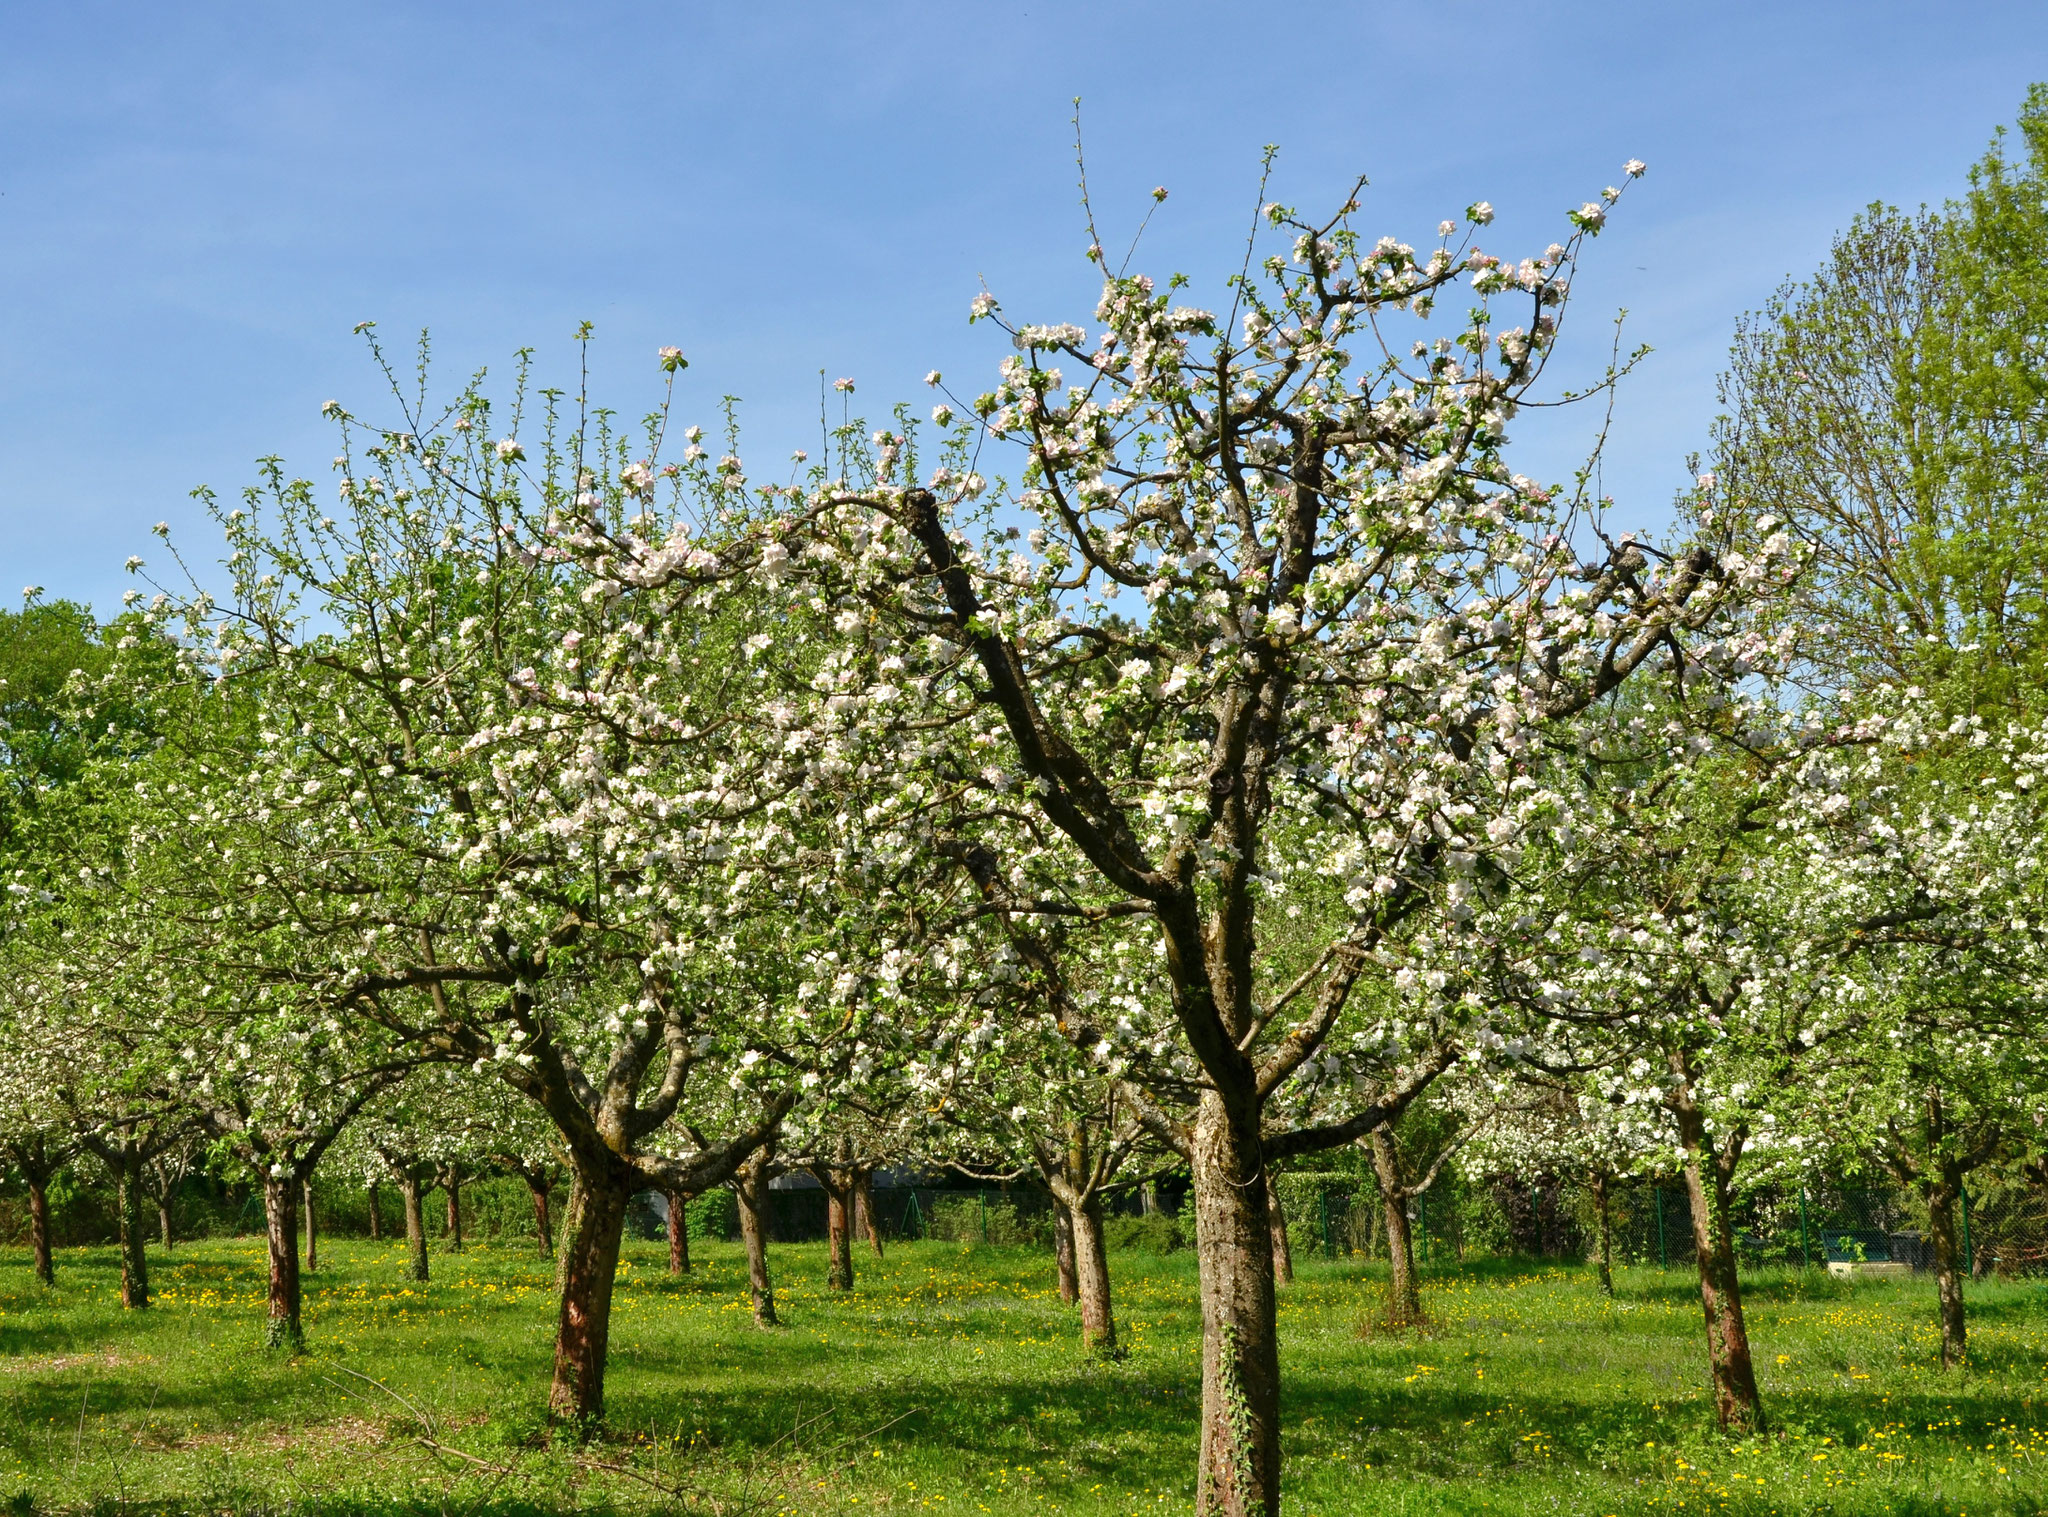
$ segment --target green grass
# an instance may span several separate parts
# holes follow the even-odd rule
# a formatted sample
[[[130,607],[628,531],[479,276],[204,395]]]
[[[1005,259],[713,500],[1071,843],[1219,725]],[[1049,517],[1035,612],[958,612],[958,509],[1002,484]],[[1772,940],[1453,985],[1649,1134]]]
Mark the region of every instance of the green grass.
[[[820,1247],[776,1248],[786,1328],[766,1334],[750,1327],[737,1249],[700,1246],[694,1275],[671,1281],[660,1245],[632,1245],[616,1298],[607,1437],[582,1451],[548,1441],[541,1413],[554,1327],[547,1265],[510,1244],[435,1258],[433,1285],[405,1286],[398,1246],[329,1241],[308,1291],[309,1354],[293,1360],[262,1349],[262,1245],[251,1239],[151,1251],[158,1305],[144,1314],[119,1311],[112,1250],[65,1251],[54,1293],[33,1285],[22,1250],[0,1251],[0,1511],[551,1513],[555,1512],[1168,1513],[1191,1505],[1198,1324],[1192,1260],[1127,1252],[1112,1257],[1129,1358],[1111,1366],[1080,1362],[1076,1318],[1053,1294],[1049,1259],[1023,1251],[935,1244],[898,1246],[879,1268],[866,1256],[851,1299],[826,1296]],[[1581,1269],[1486,1262],[1431,1276],[1425,1333],[1360,1335],[1377,1287],[1370,1266],[1309,1261],[1282,1303],[1289,1513],[1548,1514],[2031,1513],[2048,1510],[2048,1285],[1973,1285],[1973,1364],[1965,1375],[1937,1371],[1930,1285],[1764,1273],[1750,1283],[1750,1318],[1773,1435],[1734,1443],[1711,1432],[1697,1299],[1683,1273],[1625,1272],[1610,1304]]]

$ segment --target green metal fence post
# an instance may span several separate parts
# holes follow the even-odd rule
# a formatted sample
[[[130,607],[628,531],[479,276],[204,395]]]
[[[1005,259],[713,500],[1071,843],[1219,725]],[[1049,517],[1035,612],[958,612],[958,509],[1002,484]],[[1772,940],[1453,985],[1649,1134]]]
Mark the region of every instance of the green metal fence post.
[[[1329,1192],[1326,1184],[1318,1187],[1321,1244],[1323,1253],[1327,1257],[1334,1256],[1330,1225]]]
[[[1800,1224],[1802,1257],[1802,1269],[1811,1267],[1807,1198],[1806,1191],[1802,1184],[1799,1191]]]
[[[1660,1269],[1668,1269],[1668,1256],[1666,1238],[1663,1194],[1661,1185],[1655,1187],[1653,1193],[1655,1197]]]
[[[1427,1219],[1426,1193],[1418,1196],[1418,1222],[1421,1233],[1423,1263],[1430,1261],[1430,1242]]]
[[[1970,1204],[1967,1188],[1961,1192],[1962,1212],[1962,1247],[1964,1276],[1973,1276],[1974,1268],[1970,1221]]]
[[[979,1207],[980,1233],[980,1241],[985,1245],[988,1241],[988,1231],[986,1191],[977,1191]]]

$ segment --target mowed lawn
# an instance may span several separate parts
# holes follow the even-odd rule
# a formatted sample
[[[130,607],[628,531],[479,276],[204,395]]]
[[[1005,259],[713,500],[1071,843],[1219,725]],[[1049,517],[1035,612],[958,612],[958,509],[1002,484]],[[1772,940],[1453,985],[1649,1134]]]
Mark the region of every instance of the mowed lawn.
[[[549,1441],[542,1413],[554,1331],[550,1267],[526,1248],[486,1244],[434,1257],[432,1285],[405,1284],[399,1246],[326,1241],[308,1292],[309,1353],[293,1360],[262,1349],[263,1249],[246,1239],[152,1250],[154,1309],[120,1312],[112,1250],[64,1251],[54,1293],[33,1285],[23,1250],[0,1250],[0,1511],[414,1513],[935,1511],[962,1514],[1161,1513],[1191,1506],[1199,1337],[1193,1259],[1124,1252],[1111,1258],[1128,1357],[1115,1365],[1082,1362],[1075,1316],[1057,1300],[1049,1258],[1027,1251],[933,1243],[896,1246],[880,1265],[863,1254],[851,1297],[827,1295],[821,1246],[776,1247],[783,1330],[751,1327],[737,1248],[699,1244],[693,1275],[670,1278],[662,1244],[631,1244],[616,1296],[607,1436],[581,1448]],[[1772,1435],[1733,1443],[1711,1432],[1697,1298],[1683,1272],[1625,1271],[1610,1303],[1583,1269],[1490,1261],[1432,1274],[1425,1333],[1373,1333],[1374,1268],[1309,1260],[1282,1299],[1289,1513],[1326,1513],[2030,1513],[2048,1511],[2048,1284],[1973,1285],[1973,1364],[1966,1375],[1937,1372],[1931,1284],[1766,1274],[1751,1282],[1750,1315]]]

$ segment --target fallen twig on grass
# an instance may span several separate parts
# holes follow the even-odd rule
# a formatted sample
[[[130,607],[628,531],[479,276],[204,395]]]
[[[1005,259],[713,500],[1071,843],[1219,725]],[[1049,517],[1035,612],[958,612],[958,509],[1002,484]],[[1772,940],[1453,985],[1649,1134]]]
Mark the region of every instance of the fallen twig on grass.
[[[527,1474],[513,1466],[498,1464],[441,1441],[438,1436],[438,1430],[430,1414],[383,1382],[373,1377],[343,1366],[336,1366],[343,1373],[366,1382],[389,1396],[411,1414],[424,1431],[412,1438],[412,1443],[433,1453],[451,1456],[502,1478],[516,1476],[523,1479],[528,1478]],[[330,1377],[322,1376],[323,1380],[355,1399],[362,1399]]]

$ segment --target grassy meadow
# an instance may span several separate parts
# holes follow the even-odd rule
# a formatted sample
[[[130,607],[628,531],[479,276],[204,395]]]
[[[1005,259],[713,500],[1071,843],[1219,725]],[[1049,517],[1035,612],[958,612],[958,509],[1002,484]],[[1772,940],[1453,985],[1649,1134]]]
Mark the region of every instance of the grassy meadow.
[[[289,1359],[262,1348],[263,1245],[251,1238],[151,1250],[155,1308],[122,1313],[112,1249],[63,1251],[54,1292],[33,1283],[24,1250],[0,1250],[0,1512],[631,1513],[1165,1514],[1191,1506],[1199,1327],[1191,1256],[1112,1255],[1126,1359],[1113,1365],[1082,1362],[1075,1316],[1057,1300],[1049,1259],[1035,1252],[944,1243],[900,1244],[879,1265],[863,1253],[851,1297],[826,1294],[822,1246],[776,1247],[782,1330],[751,1327],[737,1246],[698,1245],[692,1275],[670,1278],[663,1244],[631,1244],[616,1295],[606,1437],[582,1448],[550,1443],[542,1414],[553,1332],[551,1269],[526,1246],[482,1244],[434,1258],[431,1285],[404,1283],[400,1245],[325,1240],[307,1298],[308,1354]],[[1972,1286],[1973,1363],[1965,1375],[1937,1371],[1931,1284],[1764,1273],[1750,1282],[1750,1318],[1772,1434],[1735,1442],[1712,1433],[1697,1298],[1683,1272],[1624,1271],[1610,1303],[1581,1268],[1488,1261],[1433,1272],[1425,1331],[1373,1331],[1379,1272],[1369,1265],[1308,1260],[1282,1299],[1289,1513],[1303,1514],[1995,1514],[2048,1512],[2048,1283]]]

